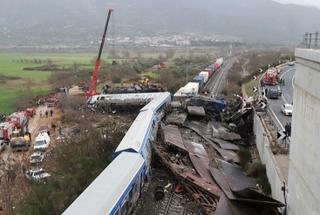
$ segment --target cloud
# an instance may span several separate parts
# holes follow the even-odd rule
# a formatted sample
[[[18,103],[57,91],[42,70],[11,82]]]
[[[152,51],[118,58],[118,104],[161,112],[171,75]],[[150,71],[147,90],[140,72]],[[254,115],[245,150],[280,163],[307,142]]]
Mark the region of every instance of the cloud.
[[[290,3],[302,5],[314,6],[320,8],[320,1],[318,0],[273,0],[275,1],[286,4]]]

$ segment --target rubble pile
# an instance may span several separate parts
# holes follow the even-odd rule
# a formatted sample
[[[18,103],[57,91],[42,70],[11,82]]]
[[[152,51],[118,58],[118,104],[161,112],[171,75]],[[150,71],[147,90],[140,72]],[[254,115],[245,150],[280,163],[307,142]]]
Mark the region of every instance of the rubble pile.
[[[264,194],[256,179],[248,176],[244,170],[239,166],[240,160],[239,151],[248,147],[248,144],[237,131],[241,130],[239,129],[248,118],[251,112],[251,108],[236,105],[228,110],[230,112],[221,114],[223,122],[214,120],[206,115],[208,108],[183,105],[177,105],[175,103],[171,113],[167,115],[166,120],[161,124],[157,139],[154,143],[154,149],[160,161],[172,174],[176,181],[175,186],[181,186],[198,206],[202,214],[219,214],[227,215],[235,214],[239,215],[246,214],[278,214],[278,208],[284,207],[284,204]]]

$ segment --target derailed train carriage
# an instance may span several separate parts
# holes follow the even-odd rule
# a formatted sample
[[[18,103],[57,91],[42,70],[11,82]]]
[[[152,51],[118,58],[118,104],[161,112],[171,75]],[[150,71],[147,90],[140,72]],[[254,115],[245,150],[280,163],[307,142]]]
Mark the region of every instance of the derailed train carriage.
[[[99,214],[129,214],[143,190],[143,185],[150,175],[151,153],[151,142],[156,136],[158,125],[164,115],[164,111],[171,101],[171,95],[167,92],[162,93],[153,93],[141,95],[120,95],[121,98],[126,97],[126,99],[134,98],[145,99],[148,104],[142,108],[121,142],[113,154],[113,160],[106,168],[83,192],[64,212],[65,215],[77,214],[90,214],[94,215]],[[89,101],[89,105],[94,105],[100,100],[110,100],[115,99],[119,100],[119,95],[99,95]]]

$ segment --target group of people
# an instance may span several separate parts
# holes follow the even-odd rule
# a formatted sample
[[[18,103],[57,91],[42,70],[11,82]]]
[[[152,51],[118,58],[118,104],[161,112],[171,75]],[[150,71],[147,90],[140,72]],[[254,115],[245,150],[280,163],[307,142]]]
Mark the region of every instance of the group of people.
[[[46,110],[45,113],[44,112],[46,119],[49,115],[49,113],[52,118],[53,114],[53,110],[51,108],[50,111]],[[43,117],[43,113],[41,109],[39,113],[41,118]]]

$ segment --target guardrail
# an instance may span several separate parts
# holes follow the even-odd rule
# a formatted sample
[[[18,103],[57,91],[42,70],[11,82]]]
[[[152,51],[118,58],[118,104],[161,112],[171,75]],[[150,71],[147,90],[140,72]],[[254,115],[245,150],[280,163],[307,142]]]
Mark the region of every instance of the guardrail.
[[[271,107],[267,104],[266,108],[266,112],[270,118],[271,119],[270,121],[271,125],[275,128],[280,136],[278,140],[278,142],[283,142],[283,139],[285,139],[285,144],[287,144],[289,145],[291,141],[291,138],[286,136],[285,135],[285,128],[281,124],[277,118],[277,117]],[[259,80],[258,91],[260,96],[264,98],[268,103],[269,101],[269,99],[264,95],[262,95],[262,91],[263,91],[260,84],[262,78],[263,78],[263,74]],[[280,67],[280,68],[286,65],[288,63],[284,63],[279,65],[276,67]]]
[[[312,33],[306,32],[303,37],[303,42],[302,44],[303,48],[320,48],[320,33],[318,32]]]

